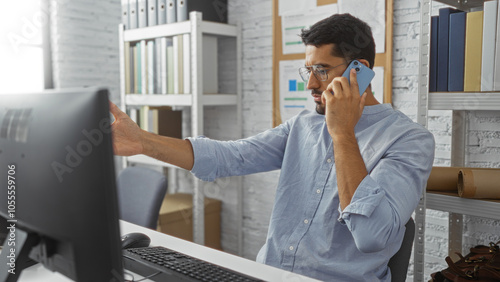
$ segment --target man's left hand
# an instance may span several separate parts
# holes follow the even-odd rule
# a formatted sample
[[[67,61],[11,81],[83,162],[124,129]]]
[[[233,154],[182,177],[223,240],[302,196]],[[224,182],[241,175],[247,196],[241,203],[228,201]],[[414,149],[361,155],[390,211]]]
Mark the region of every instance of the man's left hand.
[[[350,85],[347,77],[335,77],[322,94],[322,101],[325,106],[325,116],[328,130],[333,139],[340,138],[347,136],[354,136],[354,128],[361,117],[364,107],[367,95],[366,91],[361,97],[359,94],[359,90],[356,71],[353,68],[350,72]]]

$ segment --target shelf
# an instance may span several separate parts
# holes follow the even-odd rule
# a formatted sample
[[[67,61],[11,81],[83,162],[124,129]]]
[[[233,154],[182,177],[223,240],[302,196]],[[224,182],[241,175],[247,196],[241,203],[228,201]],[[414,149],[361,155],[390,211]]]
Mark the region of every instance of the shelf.
[[[169,37],[177,35],[186,34],[191,32],[191,25],[190,21],[183,21],[185,22],[180,22],[162,25],[159,25],[135,29],[125,30],[123,34],[123,38],[125,42],[129,42],[152,39],[160,37]],[[201,30],[202,34],[207,34],[216,36],[237,37],[237,28],[236,26],[220,23],[205,21],[201,21]]]
[[[432,92],[428,94],[429,100],[429,110],[500,110],[500,92]]]
[[[434,0],[434,1],[449,5],[456,8],[461,10],[468,11],[472,8],[481,7],[483,6],[484,0]]]
[[[125,97],[126,105],[131,106],[192,106],[192,94],[170,94],[160,95],[162,94],[154,95],[130,94],[126,94]],[[216,106],[233,105],[237,105],[237,94],[203,94],[201,103],[206,106]]]
[[[426,194],[426,207],[430,209],[443,211],[460,214],[465,214],[474,216],[483,217],[500,220],[500,200],[494,200],[472,199],[459,197],[457,193],[451,193],[432,191],[428,191]]]
[[[134,156],[126,157],[128,162],[143,164],[147,165],[160,166],[172,168],[178,168],[178,167],[152,158],[145,155],[136,155]]]

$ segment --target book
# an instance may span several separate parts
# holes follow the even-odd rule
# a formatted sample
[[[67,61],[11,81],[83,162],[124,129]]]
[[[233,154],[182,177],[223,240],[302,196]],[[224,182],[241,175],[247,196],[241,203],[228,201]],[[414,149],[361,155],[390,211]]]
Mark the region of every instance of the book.
[[[155,53],[156,51],[155,42],[154,40],[151,40],[147,41],[147,70],[148,94],[155,94],[155,87],[156,63],[156,58]]]
[[[159,58],[159,63],[160,67],[159,76],[159,88],[158,93],[163,94],[167,94],[167,38],[163,37],[161,39],[160,37]]]
[[[157,9],[158,15],[157,17],[158,21],[158,25],[166,24],[167,23],[166,18],[166,0],[158,0],[157,6],[158,5]]]
[[[183,37],[183,54],[182,52],[183,58],[183,92],[187,94],[191,94],[191,57],[190,46],[191,48],[190,41],[190,34],[184,34]]]
[[[148,11],[147,14],[147,18],[148,26],[153,26],[158,24],[157,20],[158,16],[157,11],[157,0],[147,0],[147,7]]]
[[[494,67],[493,80],[493,90],[496,91],[500,91],[500,28],[497,28],[496,32],[495,45]],[[497,5],[497,25],[500,18],[500,5]]]
[[[498,2],[496,0],[492,1],[488,1],[484,2],[483,11],[484,11],[483,22],[482,63],[481,61],[481,91],[493,91],[494,86],[493,77],[494,79],[495,61],[495,49],[497,29],[497,18]]]
[[[184,90],[183,79],[183,54],[182,56],[183,50],[183,35],[173,36],[173,49],[174,77],[174,94],[182,94],[184,93],[183,88]]]
[[[156,38],[154,39],[155,43],[155,58],[154,65],[155,63],[154,89],[154,93],[157,94],[162,94],[162,90],[161,71],[162,58],[161,53],[162,49],[161,40],[163,38]]]
[[[467,12],[466,27],[465,59],[464,72],[464,91],[481,91],[481,69],[482,47],[483,21],[483,11]]]
[[[141,89],[140,87],[141,94],[146,94],[148,93],[147,89],[148,85],[147,78],[147,52],[146,41],[141,39],[140,44],[141,48],[140,49],[140,69],[139,76],[140,74],[139,82],[140,80]]]
[[[173,94],[174,92],[174,57],[173,38],[167,38],[167,93],[169,94]]]
[[[429,85],[429,92],[437,92],[437,69],[438,61],[437,63],[438,49],[438,26],[439,16],[431,16],[430,50],[430,54]]]
[[[449,45],[449,18],[450,14],[459,12],[461,11],[451,8],[442,8],[439,10],[438,33],[438,62],[437,69],[438,67],[437,80],[437,91],[448,91],[448,73]]]
[[[134,77],[135,83],[135,91],[133,91],[137,94],[141,94],[142,88],[142,78],[141,80],[142,73],[141,66],[142,68],[141,55],[141,42],[137,42],[136,44],[135,53],[135,66],[136,66],[134,70],[135,78]]]
[[[131,87],[130,89],[131,83],[130,78],[132,77],[130,76],[131,70],[131,65],[130,58],[131,60],[130,51],[130,42],[125,42],[124,45],[124,51],[125,71],[125,94],[127,94],[131,93]]]
[[[148,131],[150,130],[149,123],[149,106],[141,106],[140,110],[139,111],[139,123],[138,123],[140,127],[141,128],[146,131]]]
[[[167,23],[172,23],[177,21],[176,12],[176,0],[166,0],[166,6],[167,4],[166,11],[166,19]]]
[[[178,22],[187,21],[188,19],[188,14],[187,5],[189,0],[176,0],[177,2],[177,20]]]
[[[448,91],[463,91],[464,83],[464,66],[465,46],[466,12],[461,12],[459,13],[454,13],[450,15],[450,19],[449,38],[449,48]]]
[[[134,29],[138,27],[138,21],[137,4],[137,0],[129,0],[129,21],[130,27],[126,28],[129,29]]]
[[[141,28],[148,26],[147,15],[148,15],[147,10],[147,1],[145,0],[137,0],[137,5],[138,23],[138,27]]]
[[[129,52],[130,60],[129,58],[130,67],[129,65],[130,70],[129,77],[130,89],[130,93],[137,93],[135,83],[137,82],[135,81],[136,71],[135,67],[136,61],[135,53],[136,48],[134,44],[130,44],[129,47]]]
[[[129,0],[121,0],[122,8],[122,22],[124,26],[124,29],[129,29],[130,27],[129,8],[130,10]]]

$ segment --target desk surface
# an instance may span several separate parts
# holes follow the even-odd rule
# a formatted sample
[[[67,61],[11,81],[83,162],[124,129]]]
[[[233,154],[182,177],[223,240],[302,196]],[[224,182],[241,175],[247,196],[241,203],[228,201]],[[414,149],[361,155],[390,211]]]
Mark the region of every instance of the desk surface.
[[[126,234],[134,232],[140,232],[148,235],[151,239],[151,246],[163,246],[182,253],[243,273],[253,277],[267,281],[291,281],[295,282],[310,281],[319,281],[310,278],[272,267],[265,265],[243,258],[213,249],[148,229],[124,221],[120,221],[121,234]],[[54,273],[37,264],[23,271],[19,280],[21,282],[45,281],[56,282],[64,282],[73,281],[58,273]],[[134,275],[135,279],[138,279],[139,275]]]

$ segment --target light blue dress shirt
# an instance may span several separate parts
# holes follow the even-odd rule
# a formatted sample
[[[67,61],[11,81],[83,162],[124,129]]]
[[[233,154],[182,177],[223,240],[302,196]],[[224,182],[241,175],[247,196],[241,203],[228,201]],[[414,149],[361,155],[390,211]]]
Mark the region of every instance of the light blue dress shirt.
[[[249,138],[235,141],[217,141],[202,137],[189,138],[193,147],[195,159],[192,173],[202,180],[211,181],[219,177],[241,175],[281,169],[280,176],[266,242],[257,256],[256,261],[325,281],[390,281],[391,277],[387,262],[399,250],[405,230],[404,226],[417,206],[432,167],[435,146],[432,134],[424,128],[387,104],[365,106],[362,116],[354,129],[361,154],[369,174],[360,183],[349,205],[342,212],[339,201],[332,139],[328,132],[324,116],[311,111],[304,111],[279,126]]]

